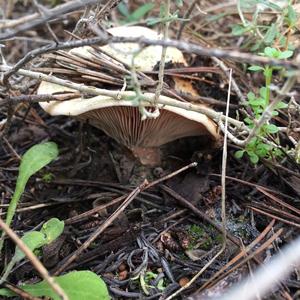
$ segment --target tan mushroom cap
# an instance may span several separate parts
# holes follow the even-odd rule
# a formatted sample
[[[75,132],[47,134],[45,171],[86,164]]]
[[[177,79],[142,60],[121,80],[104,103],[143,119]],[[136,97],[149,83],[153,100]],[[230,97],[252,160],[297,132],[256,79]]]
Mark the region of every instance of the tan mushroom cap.
[[[144,157],[140,157],[141,162],[145,164],[155,165],[152,154],[148,158],[143,149],[152,149],[183,137],[204,135],[209,137],[212,141],[216,141],[218,137],[217,127],[215,123],[205,115],[200,113],[166,105],[165,106],[159,105],[160,111],[160,116],[155,119],[147,119],[142,121],[138,107],[133,107],[131,101],[121,100],[117,100],[103,95],[85,99],[81,97],[67,101],[62,101],[40,102],[41,107],[51,115],[61,115],[74,116],[80,120],[87,121],[92,125],[100,129],[120,143],[131,149],[137,156],[144,155]],[[135,61],[140,69],[143,70],[143,61],[151,62],[145,68],[153,68],[160,61],[161,50],[161,46],[150,46],[143,50],[139,55],[139,60]],[[156,32],[146,28],[134,26],[133,34],[130,33],[131,27],[127,27],[124,34],[124,29],[116,28],[110,29],[110,33],[119,35],[130,36],[147,32],[149,38],[159,38]],[[38,94],[50,94],[74,91],[61,85],[46,82],[42,82],[38,89]],[[84,47],[71,50],[74,53],[80,51],[82,57],[86,55],[90,56],[90,52]],[[184,59],[181,52],[176,49],[174,59],[178,61]],[[118,59],[125,62],[126,58],[116,52]],[[170,47],[169,57],[170,61],[173,61],[170,53],[175,49]],[[110,51],[110,46],[105,46],[106,52]],[[154,94],[146,93],[145,96],[150,96]],[[142,59],[145,52],[147,57]],[[131,47],[138,47],[134,43]],[[147,107],[148,111],[152,107]],[[118,44],[119,47],[124,44]]]
[[[144,48],[141,52],[137,54],[134,60],[135,68],[143,72],[152,71],[155,66],[160,60],[161,56],[162,48],[161,46],[149,46]],[[132,59],[133,54],[140,49],[139,45],[135,43],[114,43],[116,44],[102,46],[101,49],[106,53],[114,57],[118,58],[119,61],[128,65],[131,65]],[[134,38],[143,37],[154,40],[160,39],[163,37],[155,31],[145,27],[139,26],[122,26],[108,29],[107,31],[114,36],[130,37]],[[183,55],[181,51],[176,48],[168,47],[166,53],[166,57],[165,62],[181,63],[187,65]],[[77,54],[88,58],[92,58],[90,51],[92,47],[86,46],[85,47],[81,47],[70,50],[71,54]]]

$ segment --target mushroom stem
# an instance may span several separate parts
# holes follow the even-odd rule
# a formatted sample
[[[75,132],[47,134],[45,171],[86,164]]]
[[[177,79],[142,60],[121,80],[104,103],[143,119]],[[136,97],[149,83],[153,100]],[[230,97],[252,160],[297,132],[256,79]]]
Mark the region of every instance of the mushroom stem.
[[[159,148],[155,147],[148,148],[144,147],[132,147],[131,150],[134,156],[140,160],[140,161],[143,165],[147,165],[151,167],[159,166],[161,163],[161,155]]]

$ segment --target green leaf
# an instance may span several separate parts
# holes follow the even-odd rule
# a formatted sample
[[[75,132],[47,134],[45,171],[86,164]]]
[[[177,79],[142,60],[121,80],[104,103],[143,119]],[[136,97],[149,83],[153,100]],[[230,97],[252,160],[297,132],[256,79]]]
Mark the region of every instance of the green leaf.
[[[272,148],[273,147],[264,143],[259,143],[256,148],[255,152],[258,156],[263,158],[267,157],[269,152]]]
[[[266,99],[267,95],[267,88],[265,87],[261,87],[259,91],[260,95],[263,99]]]
[[[256,6],[257,2],[257,0],[239,0],[240,2],[240,6],[241,4],[242,9],[246,10],[247,9],[253,9],[253,6]]]
[[[28,232],[24,234],[24,235],[21,239],[27,246],[31,251],[33,251],[38,248],[39,248],[45,244],[46,244],[46,241],[45,236],[43,233],[36,231],[31,231],[33,232]],[[13,260],[16,262],[20,261],[21,260],[25,257],[25,254],[21,251],[19,247],[16,247],[16,249]]]
[[[226,12],[225,12],[223,12],[221,13],[208,16],[206,16],[206,20],[209,22],[219,21],[218,20],[223,18],[228,15],[227,14]]]
[[[45,142],[47,143],[37,144],[32,147],[23,155],[19,169],[19,175],[17,184],[22,184],[20,185],[25,186],[28,180],[32,175],[36,173],[41,169],[48,164],[58,156],[58,149],[56,144],[52,142]]]
[[[120,13],[125,17],[129,17],[130,15],[127,5],[123,2],[123,1],[119,3],[117,7]]]
[[[58,149],[56,144],[52,142],[49,142],[41,144],[35,145],[32,147],[23,155],[19,169],[19,174],[17,180],[15,192],[12,199],[7,213],[6,224],[10,224],[12,219],[18,202],[21,196],[30,177],[41,169],[48,164],[58,156]]]
[[[247,32],[251,30],[251,27],[245,27],[242,25],[236,24],[232,26],[231,27],[232,30],[231,34],[235,36],[239,36],[242,35]]]
[[[269,152],[265,149],[263,148],[261,149],[256,149],[256,155],[257,153],[258,157],[265,158],[266,158],[266,157],[268,153]]]
[[[166,18],[166,5],[163,1],[160,6],[159,18],[160,17],[162,20],[165,16]]]
[[[239,150],[235,152],[234,156],[238,159],[242,158],[245,152],[245,150]]]
[[[254,93],[253,92],[249,92],[247,95],[248,100],[251,100],[249,101],[256,99],[256,97]]]
[[[22,236],[22,241],[26,244],[28,248],[32,251],[36,250],[45,245],[50,243],[54,240],[63,232],[64,226],[64,222],[59,220],[56,218],[52,218],[47,222],[43,225],[40,231],[34,231],[25,233],[23,237]],[[17,246],[13,257],[5,269],[5,271],[0,281],[6,280],[10,273],[14,265],[25,257],[25,255]]]
[[[183,5],[183,0],[175,0],[176,6],[178,7],[182,7]]]
[[[281,11],[282,10],[281,7],[272,2],[268,0],[256,0],[256,4],[258,3],[263,4],[268,7],[277,11]]]
[[[3,289],[0,289],[0,294],[1,296],[10,297],[15,297],[16,295],[16,294],[12,292],[12,291],[5,288],[1,288]]]
[[[279,51],[277,49],[270,47],[266,47],[264,50],[264,55],[271,58],[277,58],[278,54],[279,56]]]
[[[259,159],[258,155],[252,152],[250,153],[248,153],[248,154],[250,161],[254,164],[258,164],[256,163],[260,160]]]
[[[249,104],[253,106],[260,106],[264,107],[265,105],[265,99],[263,98],[256,98],[256,99],[249,101]]]
[[[155,4],[153,3],[146,3],[135,10],[128,18],[130,21],[131,22],[135,22],[139,21],[150,11],[155,7]]]
[[[55,280],[65,292],[69,298],[69,300],[111,300],[106,285],[102,279],[94,273],[89,271],[74,271],[64,275],[55,278]],[[55,300],[60,300],[60,298],[52,289],[47,282],[43,281],[35,284],[30,284],[22,285],[19,287],[34,296],[39,297],[49,297]],[[16,295],[5,289],[0,289],[0,295],[10,297]]]
[[[56,218],[52,218],[46,222],[42,227],[40,231],[40,232],[44,234],[48,245],[50,243],[53,241],[61,235],[64,229],[64,222]]]
[[[281,48],[285,48],[287,43],[287,38],[283,35],[281,34],[278,39],[279,43],[279,45]],[[289,49],[291,48],[289,47],[288,47]]]
[[[274,40],[276,37],[278,31],[277,30],[277,26],[275,22],[269,27],[269,28],[265,36],[264,37],[264,42],[267,44],[271,44]]]
[[[251,45],[250,51],[253,52],[259,51],[257,50],[260,49],[262,44],[264,43],[262,42],[255,41],[257,42],[252,46]]]
[[[283,152],[282,150],[278,148],[274,148],[272,152],[274,156],[278,157],[282,157],[284,153]]]
[[[248,69],[248,70],[256,72],[256,71],[260,71],[264,70],[264,68],[260,66],[256,65],[252,65],[254,66],[250,66]]]
[[[52,142],[41,143],[32,147],[23,155],[19,169],[19,174],[17,179],[16,188],[12,199],[9,205],[6,218],[6,224],[10,225],[14,215],[18,202],[21,197],[27,183],[30,177],[41,169],[48,164],[58,156],[58,149],[56,144]],[[0,243],[0,253],[3,245],[3,238]],[[4,231],[1,236],[4,237]]]
[[[247,146],[247,148],[250,147],[255,147],[256,143],[258,142],[258,138],[257,137],[253,137],[249,142]]]
[[[289,4],[287,8],[287,19],[286,17],[288,25],[288,26],[293,27],[297,24],[297,19],[298,19],[296,10],[295,10],[293,6]]]
[[[259,143],[257,146],[257,148],[258,150],[263,149],[267,151],[268,151],[272,150],[272,146],[264,143]]]
[[[280,101],[276,106],[275,108],[278,109],[284,109],[288,107],[288,104],[284,102]]]
[[[252,125],[253,124],[253,120],[252,120],[248,117],[247,116],[244,120],[245,123]]]
[[[271,134],[274,134],[278,132],[279,130],[277,126],[273,124],[267,124],[263,126],[265,127],[264,128],[266,131],[267,132]]]
[[[287,51],[280,52],[278,56],[279,59],[286,59],[292,56],[293,55],[293,51],[289,50],[285,50]]]

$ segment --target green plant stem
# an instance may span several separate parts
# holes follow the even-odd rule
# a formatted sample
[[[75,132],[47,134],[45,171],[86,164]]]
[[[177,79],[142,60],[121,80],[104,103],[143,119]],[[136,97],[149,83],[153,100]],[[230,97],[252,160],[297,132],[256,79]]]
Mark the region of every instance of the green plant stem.
[[[24,185],[22,186],[17,187],[12,199],[10,202],[7,213],[5,222],[9,227],[11,223],[17,207],[18,201],[21,197],[24,191],[25,187]],[[0,245],[0,254],[1,252],[3,247],[4,241],[5,233],[3,230],[1,234]]]
[[[272,67],[268,66],[265,68],[269,71],[267,73],[266,71],[265,77],[266,93],[266,106],[269,105],[270,101],[270,86],[272,81],[273,69]]]
[[[272,113],[276,108],[277,104],[285,97],[282,95],[286,95],[291,89],[294,85],[296,81],[297,77],[296,76],[292,76],[287,79],[285,83],[281,89],[279,94],[274,100],[271,104],[268,105],[257,122],[256,122],[254,127],[251,130],[251,131],[246,139],[242,141],[237,145],[242,146],[243,146],[247,145],[252,138],[258,134],[258,132],[262,126],[268,122],[272,117]]]
[[[8,264],[5,271],[0,280],[0,284],[1,284],[5,281],[6,281],[10,273],[14,266],[17,262],[13,257],[10,262]]]
[[[244,17],[241,7],[241,0],[238,0],[237,3],[237,8],[239,16],[242,22],[244,27],[247,27],[248,25],[248,23]]]
[[[162,50],[160,63],[159,65],[158,82],[155,93],[155,102],[157,102],[160,96],[163,89],[164,81],[164,76],[165,62],[167,50],[167,47],[163,47]],[[163,34],[163,38],[165,41],[168,37],[168,33],[169,27],[170,22],[166,22],[164,25]],[[165,13],[164,17],[167,18],[169,17],[170,11],[170,0],[167,0],[166,2]],[[158,106],[156,105],[155,109],[158,110]]]

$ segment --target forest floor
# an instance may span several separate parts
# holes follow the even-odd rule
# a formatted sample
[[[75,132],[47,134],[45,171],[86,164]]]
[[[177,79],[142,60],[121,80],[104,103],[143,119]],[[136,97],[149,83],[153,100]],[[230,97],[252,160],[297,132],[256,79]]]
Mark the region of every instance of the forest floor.
[[[1,218],[5,218],[7,207],[14,193],[21,157],[31,146],[47,141],[54,141],[59,147],[59,157],[30,179],[19,203],[11,227],[20,237],[26,232],[39,228],[46,221],[54,217],[64,221],[64,232],[58,239],[42,248],[37,254],[49,273],[58,275],[75,270],[91,270],[104,280],[113,299],[166,299],[198,274],[198,278],[176,298],[198,294],[197,299],[209,299],[221,295],[230,287],[240,282],[299,235],[300,219],[300,166],[297,162],[299,147],[300,110],[299,83],[295,83],[282,101],[290,106],[283,109],[269,122],[282,131],[264,134],[266,138],[280,146],[281,153],[272,150],[272,154],[261,155],[257,148],[248,148],[241,159],[235,153],[242,148],[229,138],[226,167],[224,171],[224,135],[220,130],[221,138],[215,146],[197,136],[169,143],[161,147],[162,159],[160,165],[153,167],[144,166],[124,147],[100,130],[69,116],[51,116],[29,97],[36,94],[40,81],[14,73],[10,78],[11,87],[2,86],[0,93],[0,164]],[[243,122],[245,112],[253,116],[253,105],[243,105],[238,90],[246,99],[249,92],[257,94],[266,81],[262,72],[252,72],[247,69],[252,64],[229,57],[231,51],[238,50],[252,55],[260,53],[274,41],[274,48],[283,50],[275,36],[288,30],[280,21],[273,39],[269,44],[272,23],[277,22],[283,12],[267,6],[259,12],[257,24],[261,23],[264,40],[249,30],[243,30],[236,4],[216,1],[197,1],[189,16],[184,17],[193,1],[184,1],[183,6],[171,7],[171,11],[178,9],[179,17],[188,19],[179,40],[205,47],[225,49],[229,55],[221,61],[231,69],[237,88],[231,88],[229,116]],[[2,8],[4,22],[0,22],[0,38],[15,31],[14,38],[2,39],[2,52],[6,65],[13,66],[30,51],[52,43],[54,34],[61,43],[68,40],[84,10],[76,9],[59,18],[22,30],[34,21],[34,14],[51,12],[56,5],[61,5],[69,1],[41,1],[33,5],[31,1],[8,1]],[[225,114],[229,80],[214,58],[184,52],[188,65],[183,72],[164,76],[172,89],[172,76],[182,76],[186,80],[190,80],[200,96],[200,102]],[[105,28],[126,23],[147,26],[149,20],[158,17],[161,4],[157,0],[150,9],[143,1],[127,1],[105,13],[100,23]],[[7,281],[15,285],[40,281],[36,270],[27,259],[15,265]],[[271,293],[268,299],[296,299],[299,288],[299,279],[296,271]],[[15,244],[7,238],[1,254],[1,270],[13,256]],[[276,98],[276,91],[283,86],[285,79],[278,69],[274,69],[271,96],[271,101]],[[295,58],[298,53],[297,37],[300,25],[296,24],[288,35]],[[111,216],[132,191],[136,191],[136,196],[124,210],[119,212],[116,219],[111,222]],[[169,37],[175,39],[183,22],[175,18],[170,24]],[[39,56],[21,68],[31,70],[40,66],[45,57]],[[222,192],[225,193],[226,241],[222,225]],[[104,230],[82,251],[77,251],[102,226]],[[252,17],[254,7],[245,9],[244,17],[248,23],[254,24]],[[27,16],[33,16],[27,23],[11,24],[12,20],[21,20]],[[28,96],[24,101],[5,102],[22,95]],[[225,184],[221,181],[222,171],[226,172]],[[149,11],[131,13],[143,7]],[[165,72],[170,69],[175,67],[166,65]],[[66,261],[76,254],[71,263]],[[156,72],[150,76],[156,80]],[[105,88],[103,81],[98,87]],[[12,9],[7,3],[14,3]],[[160,26],[151,27],[158,30]]]

